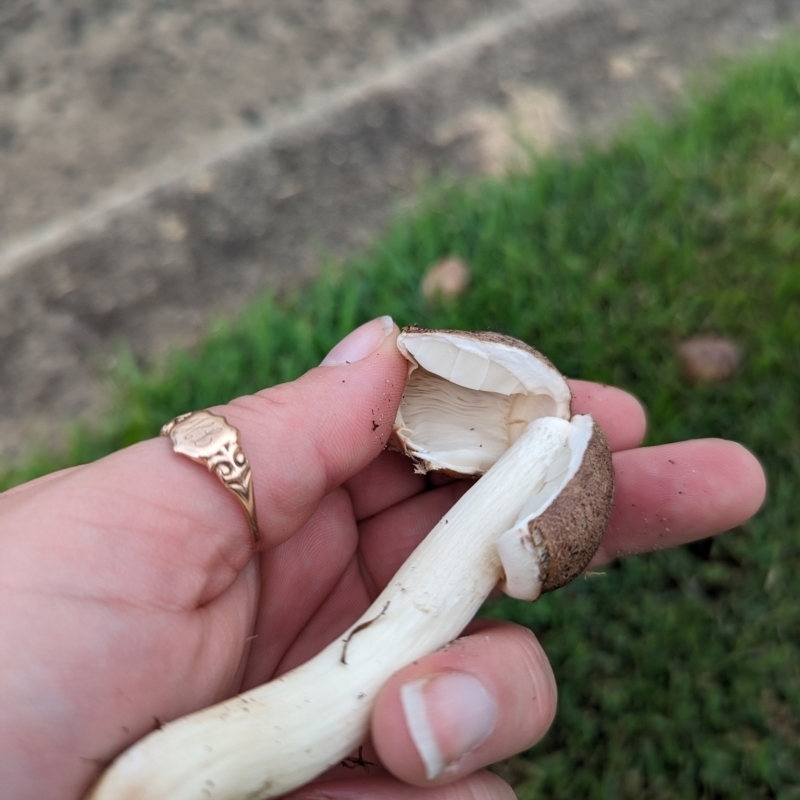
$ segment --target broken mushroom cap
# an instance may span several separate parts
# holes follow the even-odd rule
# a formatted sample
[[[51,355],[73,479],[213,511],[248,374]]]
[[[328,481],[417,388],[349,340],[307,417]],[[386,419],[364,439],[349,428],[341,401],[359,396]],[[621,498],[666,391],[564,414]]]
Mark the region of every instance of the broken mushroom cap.
[[[509,596],[530,601],[536,600],[541,593],[557,589],[573,580],[586,568],[597,550],[609,520],[613,502],[614,478],[611,452],[603,432],[590,415],[577,415],[570,421],[564,444],[551,460],[546,474],[532,489],[532,493],[521,510],[516,524],[500,536],[494,544],[505,573],[499,587]]]
[[[412,327],[401,332],[397,346],[410,362],[408,382],[395,420],[395,447],[413,458],[418,473],[435,470],[458,476],[483,475],[531,424],[541,431],[541,469],[514,524],[497,539],[494,545],[504,571],[499,586],[510,596],[530,601],[571,581],[586,568],[597,548],[609,519],[613,496],[613,469],[610,450],[603,434],[590,415],[570,416],[571,395],[565,379],[545,356],[521,341],[495,333],[473,333]],[[558,440],[557,447],[543,444]]]
[[[531,421],[546,416],[569,420],[571,393],[565,380],[547,358],[523,342],[498,333],[424,329],[414,326],[402,330],[396,345],[409,362],[408,382],[396,417],[391,445],[414,460],[417,472],[440,471],[459,477],[476,476],[485,473],[517,438]]]

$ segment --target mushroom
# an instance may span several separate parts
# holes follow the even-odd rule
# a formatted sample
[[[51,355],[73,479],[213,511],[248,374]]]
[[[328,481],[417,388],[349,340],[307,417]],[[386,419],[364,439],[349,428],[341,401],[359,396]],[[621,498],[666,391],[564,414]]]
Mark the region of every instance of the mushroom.
[[[419,471],[443,470],[452,474],[483,475],[429,533],[358,621],[308,662],[262,686],[160,727],[119,756],[90,792],[90,800],[201,800],[262,800],[280,795],[308,782],[347,757],[366,739],[375,697],[392,673],[457,638],[497,584],[512,596],[531,600],[564,584],[582,572],[596,550],[610,514],[613,490],[611,455],[603,433],[589,415],[570,416],[570,392],[565,380],[545,357],[522,342],[497,334],[426,330],[414,327],[401,332],[397,345],[409,361],[409,379],[395,422],[393,446],[410,454]],[[425,726],[411,722],[411,737],[427,736]]]

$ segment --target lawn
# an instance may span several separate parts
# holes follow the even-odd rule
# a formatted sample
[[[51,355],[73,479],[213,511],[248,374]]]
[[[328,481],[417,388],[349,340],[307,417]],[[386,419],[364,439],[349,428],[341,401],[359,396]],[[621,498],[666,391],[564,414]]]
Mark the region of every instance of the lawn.
[[[203,407],[295,376],[315,364],[338,338],[364,320],[388,312],[401,324],[503,331],[543,350],[567,375],[617,384],[640,397],[650,412],[647,445],[694,437],[720,436],[741,441],[758,455],[769,474],[768,502],[754,521],[707,544],[629,559],[530,605],[504,599],[485,610],[530,626],[544,643],[560,683],[560,708],[554,728],[535,749],[498,767],[514,784],[520,798],[615,800],[625,798],[800,798],[800,249],[800,48],[788,42],[769,54],[725,70],[711,91],[695,93],[668,123],[640,120],[603,149],[586,146],[578,156],[537,158],[532,171],[503,179],[432,188],[413,211],[399,216],[366,254],[328,267],[321,279],[290,296],[262,298],[237,320],[220,324],[204,344],[144,373],[127,364],[116,375],[119,402],[103,428],[77,432],[72,450],[62,462],[42,458],[5,476],[5,485],[41,471],[101,455],[156,432],[163,421],[188,408]],[[735,340],[745,353],[740,370],[728,383],[694,386],[683,378],[676,349],[688,336],[717,333]],[[424,268],[447,254],[459,256],[473,269],[472,286],[459,301],[425,301],[418,288]]]

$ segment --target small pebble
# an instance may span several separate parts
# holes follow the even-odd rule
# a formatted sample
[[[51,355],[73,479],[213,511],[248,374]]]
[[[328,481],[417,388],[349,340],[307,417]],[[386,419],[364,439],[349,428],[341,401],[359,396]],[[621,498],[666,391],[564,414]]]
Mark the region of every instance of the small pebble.
[[[467,265],[460,259],[456,257],[447,257],[433,264],[424,275],[421,285],[421,290],[424,297],[429,300],[437,296],[449,299],[457,297],[463,294],[469,286],[471,279],[471,273]]]
[[[686,341],[679,347],[679,354],[682,364],[684,374],[691,383],[714,383],[726,381],[732,378],[737,371],[741,360],[741,350],[735,342],[727,338],[716,336],[699,336]]]

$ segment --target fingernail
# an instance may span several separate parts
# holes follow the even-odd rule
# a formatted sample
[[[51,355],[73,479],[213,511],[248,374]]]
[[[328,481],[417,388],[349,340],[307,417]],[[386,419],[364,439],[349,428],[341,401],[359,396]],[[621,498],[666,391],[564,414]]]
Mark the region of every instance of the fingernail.
[[[368,356],[378,348],[395,327],[391,316],[383,316],[364,324],[350,333],[331,350],[321,363],[321,366],[337,366],[342,364],[356,362]]]
[[[484,741],[494,728],[497,716],[496,702],[478,680],[470,674],[452,672],[411,682],[400,687],[401,704],[411,738],[425,766],[427,779],[432,780]]]

